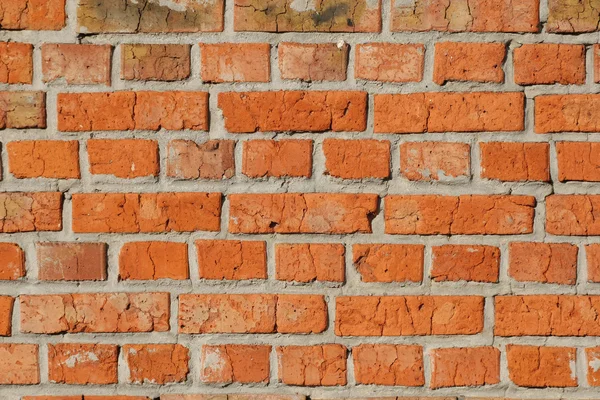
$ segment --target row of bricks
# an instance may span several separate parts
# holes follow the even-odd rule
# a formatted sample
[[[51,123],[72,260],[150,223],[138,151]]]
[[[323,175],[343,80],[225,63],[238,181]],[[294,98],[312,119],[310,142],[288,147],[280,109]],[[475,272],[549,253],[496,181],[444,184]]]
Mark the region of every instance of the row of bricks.
[[[518,85],[561,84],[584,84],[586,80],[585,45],[541,44],[525,44],[513,50],[514,80]],[[506,43],[437,42],[435,46],[433,80],[438,86],[450,81],[464,81],[502,83],[505,79],[503,67],[506,55]],[[200,43],[200,73],[202,81],[211,83],[230,82],[269,82],[271,78],[270,45],[266,43],[229,43],[207,44]],[[66,44],[42,44],[41,50],[43,82],[65,82],[69,84],[111,84],[112,45]],[[355,79],[388,82],[419,82],[423,80],[426,47],[422,44],[366,43],[355,45]],[[347,76],[349,44],[324,43],[316,44],[282,42],[277,45],[280,76],[285,80],[320,81],[345,81]],[[187,80],[190,76],[190,44],[121,44],[121,80],[165,81]],[[31,84],[33,77],[33,45],[24,43],[0,42],[0,83]],[[600,45],[594,45],[595,82],[600,82]]]
[[[524,131],[525,99],[522,92],[480,92],[468,93],[449,92],[441,93],[374,94],[374,132],[379,133],[473,132]],[[218,104],[225,119],[225,128],[232,133],[243,133],[285,131],[294,132],[353,131],[366,131],[368,94],[360,91],[267,91],[263,92],[224,92],[218,94]],[[124,91],[111,93],[59,93],[57,99],[58,129],[63,132],[145,130],[209,130],[208,92],[179,92]],[[600,132],[600,94],[568,94],[564,95],[543,95],[535,97],[535,132],[540,133],[567,132]],[[0,93],[0,128],[46,128],[45,92],[12,91]]]
[[[328,303],[324,295],[286,294],[179,294],[178,299],[177,331],[181,334],[211,334],[224,333],[247,334],[305,334],[326,332],[329,325]],[[170,328],[170,293],[80,293],[19,296],[20,332],[34,334],[169,332]],[[484,297],[473,295],[468,296],[412,295],[408,296],[338,296],[330,301],[335,302],[335,335],[340,336],[374,336],[475,335],[484,331]],[[568,336],[573,337],[600,336],[600,295],[506,295],[487,300],[494,306],[494,335],[504,337],[531,336]],[[0,329],[9,336],[12,330],[13,296],[0,296]]]
[[[276,346],[278,365],[277,381],[287,385],[306,386],[344,386],[348,384],[348,375],[353,373],[355,384],[418,387],[426,384],[422,346],[417,345],[363,344],[348,349],[339,343],[310,346]],[[190,358],[189,349],[182,344],[144,344],[128,345],[62,343],[48,345],[48,380],[53,383],[82,385],[93,384],[101,385],[118,383],[119,351],[124,361],[123,366],[127,383],[141,384],[148,383],[163,385],[191,380],[189,364]],[[514,345],[510,344],[505,347],[509,378],[515,385],[525,387],[577,387],[579,378],[575,366],[577,361],[576,348]],[[428,381],[430,388],[487,386],[501,383],[500,372],[501,351],[496,346],[461,348],[434,348],[428,350],[431,376]],[[203,345],[201,351],[199,380],[205,384],[269,384],[271,345],[226,345]],[[0,385],[13,384],[40,384],[39,346],[35,344],[0,344]],[[595,366],[600,360],[600,347],[585,348],[587,371],[587,383],[591,386],[600,386],[600,372]],[[347,365],[348,350],[352,350],[353,372]]]
[[[468,4],[453,0],[449,4],[424,0],[409,1],[391,0],[389,20],[391,31],[408,31],[529,32],[540,32],[540,0],[525,0],[517,2],[510,0],[471,0]],[[233,28],[237,31],[298,32],[380,32],[382,28],[382,9],[380,0],[345,0],[341,2],[326,2],[300,6],[291,0],[233,0]],[[97,33],[220,32],[224,29],[225,0],[206,2],[172,6],[147,0],[127,2],[126,11],[120,2],[103,2],[80,0],[77,9],[77,32],[86,34]],[[3,6],[3,12],[0,23],[3,29],[59,30],[66,25],[65,0],[15,0]],[[600,13],[594,3],[563,0],[548,0],[548,19],[545,32],[590,32],[599,30]]]
[[[518,282],[536,282],[572,285],[576,283],[578,246],[567,243],[510,242],[508,254],[508,276]],[[199,240],[194,243],[197,251],[199,278],[213,280],[235,280],[268,279],[266,242],[260,241],[212,240]],[[345,282],[345,245],[335,243],[305,243],[291,244],[277,243],[275,247],[275,278],[282,281],[307,282]],[[61,243],[41,242],[36,244],[38,280],[51,281],[101,281],[107,279],[106,243]],[[353,265],[363,282],[423,282],[425,246],[414,244],[353,244],[352,249]],[[119,252],[119,280],[156,280],[161,279],[190,280],[187,243],[155,242],[130,242],[123,245]],[[467,281],[494,283],[499,281],[500,249],[494,246],[474,245],[444,245],[432,247],[430,279],[437,282],[452,281]],[[0,243],[0,280],[14,280],[25,277],[24,252],[17,244]],[[600,283],[600,244],[585,245],[587,261],[587,281]]]

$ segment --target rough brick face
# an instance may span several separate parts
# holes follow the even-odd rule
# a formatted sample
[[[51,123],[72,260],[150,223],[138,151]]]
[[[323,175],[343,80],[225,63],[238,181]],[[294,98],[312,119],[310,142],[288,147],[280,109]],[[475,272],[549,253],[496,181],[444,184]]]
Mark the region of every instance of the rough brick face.
[[[23,43],[0,42],[0,82],[11,84],[28,84],[32,83],[33,71],[33,47],[31,44]]]
[[[344,259],[345,251],[344,246],[340,244],[319,244],[308,243],[304,244],[279,244],[275,246],[276,258],[276,279],[286,281],[306,282],[319,281],[343,282],[345,278],[345,263]]]
[[[360,384],[371,384],[391,386],[424,386],[423,350],[421,346],[393,345],[379,344],[375,345],[363,344],[353,348],[352,353],[355,369],[356,381]]]
[[[228,384],[236,382],[241,383],[267,383],[270,376],[270,362],[269,358],[271,350],[271,346],[261,345],[204,345],[202,347],[200,379],[205,383],[211,383]]]
[[[522,85],[545,84],[585,84],[585,45],[549,44],[526,44],[514,50],[514,57],[515,83]],[[556,64],[559,59],[560,65]]]
[[[200,278],[207,279],[233,280],[256,279],[267,279],[266,248],[265,242],[253,241],[217,240],[200,240],[195,242],[198,256],[199,274]]]
[[[600,347],[595,347],[593,348],[588,348],[585,350],[587,366],[587,376],[588,384],[595,387],[600,386],[600,374],[597,367],[598,362],[600,359]]]
[[[0,223],[0,231],[4,233],[29,232],[40,231],[60,231],[62,228],[62,194],[57,192],[38,192],[32,193],[16,192],[0,193]]]
[[[6,146],[9,159],[9,170],[11,174],[17,178],[42,178],[65,179],[76,179],[80,178],[79,156],[79,143],[76,141],[55,141],[38,140],[34,141],[23,141],[9,142]]]
[[[0,26],[2,29],[15,30],[61,30],[65,25],[66,20],[65,5],[65,0],[15,0],[13,1],[5,1],[0,6]]]
[[[591,282],[600,282],[600,244],[590,244],[585,246],[585,254],[586,256],[588,273],[587,280]]]
[[[518,386],[535,388],[552,387],[570,387],[577,386],[577,381],[575,368],[576,354],[574,348],[558,347],[507,345],[506,349],[510,379]]]
[[[282,79],[296,79],[304,81],[344,81],[346,78],[349,46],[345,43],[339,46],[335,43],[311,44],[295,43],[283,42],[278,46],[280,75]]]
[[[312,174],[312,161],[313,143],[309,140],[252,140],[243,142],[243,151],[242,172],[249,177],[253,178],[270,177],[305,177],[309,178]]]
[[[432,259],[431,278],[437,281],[457,281],[494,282],[498,281],[500,258],[500,248],[492,246],[470,245],[444,245],[432,247]]]
[[[231,178],[235,172],[234,150],[235,144],[233,141],[225,140],[209,140],[202,143],[197,143],[190,140],[173,140],[169,142],[167,150],[167,176],[182,179],[224,179]]]
[[[121,46],[121,78],[126,80],[157,81],[173,81],[184,80],[190,76],[190,45],[165,45],[125,44]]]
[[[266,43],[246,43],[240,44],[230,43],[204,44],[200,43],[201,55],[201,76],[203,81],[216,83],[229,82],[269,82],[271,73],[270,70],[270,45]]]
[[[107,280],[107,261],[106,259],[107,247],[105,243],[62,243],[42,242],[36,244],[39,275],[38,279],[42,280],[61,281]]]
[[[46,128],[46,110],[45,93],[41,92],[0,92],[0,129],[7,129]]]
[[[91,173],[101,175],[113,175],[119,178],[134,178],[148,176],[156,176],[159,171],[158,143],[152,140],[136,139],[119,139],[115,140],[107,139],[89,139],[86,144]]]
[[[447,348],[435,349],[431,352],[432,376],[431,387],[436,388],[462,386],[477,386],[492,385],[500,382],[500,352],[497,348],[491,347],[477,347],[473,348]]]
[[[10,336],[12,329],[12,317],[14,301],[14,298],[10,296],[0,296],[0,336]]]
[[[82,85],[101,84],[108,86],[111,84],[111,64],[112,46],[108,45],[64,44],[44,44],[42,47],[42,66],[43,80],[46,82],[59,82],[63,81],[69,84],[78,84]]]
[[[548,0],[548,19],[546,29],[550,32],[568,33],[581,32],[592,32],[597,30],[600,19],[600,14],[596,6],[595,1],[585,2],[571,2],[563,0]]]
[[[559,181],[587,181],[596,182],[600,181],[600,166],[597,161],[600,150],[600,143],[580,142],[556,142],[556,148],[559,176],[558,174]]]
[[[514,279],[518,281],[529,281],[547,283],[570,284],[574,284],[576,279],[577,259],[578,250],[576,246],[566,243],[542,243],[514,242],[509,245],[509,275]]]
[[[147,383],[162,384],[180,382],[185,382],[189,371],[188,363],[189,359],[189,350],[181,344],[149,344],[147,345],[127,345],[123,346],[122,351],[129,371],[128,382],[133,383]]]
[[[38,345],[32,344],[18,344],[2,343],[0,346],[0,385],[28,385],[40,383],[40,377],[38,357]]]
[[[442,85],[449,81],[463,81],[486,82],[502,83],[504,79],[503,62],[505,58],[506,51],[504,43],[472,43],[450,42],[441,42],[435,44],[435,51],[434,74],[433,79],[438,85]]]
[[[323,150],[326,160],[325,162],[326,174],[336,177],[346,179],[381,178],[381,179],[388,178],[390,174],[390,144],[388,141],[366,140],[350,140],[326,139],[323,143]]]
[[[118,348],[114,345],[57,343],[59,344],[48,344],[48,375],[51,382],[59,383],[84,385],[89,384],[110,384],[117,383]]]
[[[504,181],[549,181],[550,177],[549,166],[549,145],[545,143],[488,142],[484,143],[480,143],[481,161],[481,177],[489,179],[494,179]]]
[[[598,122],[600,117],[599,109],[600,103],[600,96],[595,94],[571,94],[569,95],[545,95],[535,97],[535,133],[542,133],[569,132],[595,132],[600,131],[600,123]]]
[[[279,381],[285,384],[301,386],[338,386],[346,384],[346,356],[347,350],[344,346],[337,344],[330,344],[319,346],[286,346],[277,348],[277,353],[279,368]]]
[[[600,201],[600,196],[594,195],[551,195],[546,198],[546,232],[556,235],[596,235],[600,234],[600,224],[597,220],[596,215],[598,208],[594,208]]]
[[[368,43],[364,44],[357,44],[355,52],[355,67],[354,74],[357,79],[386,82],[420,82],[423,78],[424,59],[425,49],[423,45],[417,44],[373,43]]]
[[[357,244],[353,246],[353,259],[354,265],[364,282],[420,282],[423,277],[423,258],[424,246],[420,245],[380,244]]]
[[[400,145],[400,170],[402,175],[406,178],[412,181],[450,181],[463,178],[470,176],[470,145],[465,143],[420,142],[407,142]]]
[[[124,244],[119,253],[119,278],[123,280],[149,280],[166,279],[183,280],[189,278],[188,256],[187,245],[183,243],[151,241],[149,242],[132,242]]]
[[[23,251],[19,245],[12,243],[0,243],[0,280],[15,280],[25,276],[25,256]]]

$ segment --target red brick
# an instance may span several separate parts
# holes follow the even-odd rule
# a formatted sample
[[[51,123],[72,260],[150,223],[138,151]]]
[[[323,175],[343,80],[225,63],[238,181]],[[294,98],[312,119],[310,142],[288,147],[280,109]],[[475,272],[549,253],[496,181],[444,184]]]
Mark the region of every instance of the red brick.
[[[270,68],[270,45],[267,43],[218,43],[210,44],[200,43],[201,55],[201,76],[203,81],[215,83],[228,82],[269,82],[271,73]]]
[[[281,42],[278,46],[278,53],[280,74],[282,79],[296,79],[304,81],[342,81],[346,80],[349,46],[345,43],[339,45],[335,43],[321,43],[317,44],[307,43],[299,43]]]
[[[5,336],[11,336],[12,330],[12,317],[14,301],[14,298],[10,296],[0,296],[0,337]]]
[[[218,231],[220,227],[221,193],[82,193],[72,195],[73,211],[73,220],[72,227],[75,232],[82,233],[127,233],[150,232],[183,232],[203,230],[210,231]]]
[[[600,83],[600,45],[596,44],[593,47],[594,77],[594,82],[596,83]]]
[[[273,131],[315,132],[328,131],[362,131],[366,130],[367,108],[367,93],[354,91],[270,91],[268,92],[227,92],[219,93],[218,104],[223,113],[225,120],[225,128],[231,133],[247,133]]]
[[[586,257],[588,274],[587,279],[590,282],[600,282],[600,244],[587,244],[585,248]]]
[[[585,62],[585,45],[554,44],[546,43],[544,44],[525,44],[515,49],[513,53],[514,71],[514,77],[515,83],[522,85],[551,84],[584,84],[586,79]]]
[[[483,328],[483,314],[484,298],[477,296],[337,296],[336,301],[336,310],[335,333],[339,336],[412,336],[435,335],[470,335],[480,333]],[[395,318],[388,318],[391,314]]]
[[[562,0],[548,0],[548,18],[546,28],[548,32],[566,33],[583,32],[594,32],[598,30],[598,25],[600,21],[599,11],[596,7],[595,3],[589,2],[573,2]]]
[[[355,78],[374,81],[391,82],[420,82],[423,78],[424,61],[425,47],[421,44],[410,44],[380,43],[372,42],[374,43],[357,44],[355,54],[355,67],[354,72]]]
[[[381,28],[381,2],[365,0],[346,0],[339,2],[295,3],[291,0],[235,0],[234,17],[234,31],[298,32],[379,32]]]
[[[413,133],[436,132],[470,132],[493,131],[522,131],[524,127],[524,98],[523,93],[513,92],[495,93],[491,92],[475,92],[471,93],[423,93],[401,94],[375,94],[374,99],[374,112],[375,118],[374,132],[379,133]]]
[[[345,179],[380,178],[389,178],[390,174],[390,142],[386,141],[370,140],[357,140],[325,139],[323,142],[323,151],[326,159],[325,164],[326,169],[325,174]]]
[[[112,45],[66,44],[58,44],[48,43],[42,45],[42,70],[44,82],[64,81],[68,84],[102,84],[107,86],[111,86],[111,69]]]
[[[370,384],[392,386],[423,386],[425,382],[423,363],[423,350],[421,346],[412,345],[370,344],[362,344],[352,349],[356,381],[359,384]]]
[[[209,140],[199,144],[191,140],[171,140],[168,145],[167,152],[167,176],[182,179],[227,179],[233,177],[235,173],[235,167],[234,154],[235,142],[230,140]]]
[[[2,29],[11,30],[61,30],[65,25],[66,21],[65,4],[65,0],[12,0],[3,2],[0,6],[0,25]]]
[[[25,256],[23,251],[19,245],[12,243],[0,243],[0,280],[15,280],[25,276]]]
[[[508,272],[511,277],[517,281],[565,284],[573,285],[576,281],[577,267],[577,258],[578,250],[577,246],[567,243],[545,243],[523,242],[512,242],[509,247],[509,268]]]
[[[417,196],[388,195],[385,199],[385,232],[389,234],[416,234],[420,235],[449,234],[489,234],[502,235],[531,233],[533,229],[534,209],[536,202],[535,198],[530,196],[490,195],[475,195],[447,196],[429,195]]]
[[[233,280],[262,279],[267,279],[266,243],[261,241],[214,240],[199,240],[195,242],[197,252],[200,278],[206,279]]]
[[[544,181],[546,182],[550,180],[549,166],[549,144],[545,143],[495,142],[488,142],[484,143],[480,143],[481,161],[481,177],[489,179],[494,179],[504,181]]]
[[[347,382],[346,373],[346,358],[347,350],[343,345],[337,344],[327,344],[316,346],[285,346],[277,348],[277,352],[279,368],[278,381],[288,385],[305,386],[345,386]]]
[[[442,246],[432,246],[432,259],[431,278],[435,281],[462,281],[488,282],[493,283],[498,282],[500,258],[500,250],[498,247],[477,245],[442,245]]]
[[[600,94],[568,94],[566,95],[544,95],[535,97],[535,133],[541,133],[572,132],[596,132],[600,131]]]
[[[355,244],[353,247],[353,259],[354,265],[360,275],[363,282],[421,282],[423,278],[424,258],[424,245],[390,244]]]
[[[20,91],[18,92],[0,92],[0,129],[7,129],[46,128],[46,115],[45,92],[30,92]]]
[[[46,242],[36,243],[39,276],[38,274],[38,280],[61,281],[107,280],[107,261],[106,259],[107,247],[105,243],[70,243],[64,242],[60,243]]]
[[[504,43],[476,43],[454,42],[439,42],[435,44],[435,56],[433,78],[434,82],[439,85],[443,85],[449,81],[462,81],[485,82],[500,83],[504,82],[504,77],[503,64],[506,54],[506,48]]]
[[[276,314],[277,322],[277,333],[319,333],[324,332],[327,328],[328,323],[327,314],[328,316],[327,305],[322,295],[277,295],[277,302]]]
[[[118,383],[117,369],[118,367],[118,348],[116,345],[96,344],[86,344],[59,343],[55,344],[48,344],[48,372],[49,380],[54,383],[77,384],[81,385],[94,384],[113,384]]]
[[[431,30],[438,31],[461,32],[539,32],[539,0],[526,0],[515,2],[511,0],[472,0],[465,2],[454,0],[447,2],[441,2],[422,0],[416,0],[407,2],[402,0],[394,0],[392,4],[391,19],[391,31],[427,31]]]
[[[344,262],[345,249],[342,244],[335,244],[302,243],[298,244],[276,244],[275,248],[276,270],[276,279],[286,281],[293,281],[305,283],[315,281],[344,282],[345,278],[345,260]]]
[[[451,181],[457,178],[463,178],[471,176],[470,167],[470,145],[465,143],[421,142],[406,142],[400,144],[400,160],[401,164],[400,169],[403,176],[412,181]]]
[[[230,210],[229,233],[319,233],[336,234],[360,232],[365,233],[371,233],[371,220],[378,208],[378,195],[365,194],[285,193],[280,194],[233,194],[229,196]]]
[[[576,349],[567,347],[522,346],[516,345],[506,345],[506,352],[508,364],[509,377],[517,386],[538,388],[553,387],[577,387],[576,366]]]
[[[119,278],[122,280],[148,280],[167,279],[182,280],[189,279],[188,254],[186,243],[151,241],[145,242],[132,242],[124,244],[119,253]]]
[[[11,84],[31,84],[33,75],[33,45],[25,43],[0,42],[0,82]]]
[[[43,231],[60,231],[62,228],[62,193],[58,192],[4,192],[0,194],[0,203],[2,206],[0,209],[0,232],[7,233]]]
[[[431,388],[435,389],[445,387],[470,386],[480,386],[496,384],[500,382],[500,351],[494,347],[475,347],[471,348],[447,348],[435,349],[431,351],[432,373]]]
[[[269,359],[271,350],[271,346],[265,345],[239,345],[230,344],[226,345],[202,345],[200,378],[202,382],[209,383],[230,384],[235,382],[240,383],[268,383],[270,376],[270,363]]]
[[[556,148],[558,165],[559,181],[587,181],[596,182],[600,181],[600,172],[596,161],[600,155],[600,143],[592,142],[556,142]]]
[[[0,385],[27,385],[40,383],[40,377],[38,355],[38,344],[20,344],[0,343]]]
[[[595,317],[600,311],[600,296],[572,295],[530,295],[526,296],[495,296],[495,336],[600,336],[600,321]]]
[[[600,386],[600,374],[598,366],[600,362],[600,347],[594,347],[585,349],[586,356],[587,370],[587,380],[589,385],[595,387]]]
[[[17,178],[44,178],[67,179],[76,179],[80,178],[79,156],[79,141],[72,141],[35,140],[31,141],[16,141],[7,143],[6,147],[9,159],[9,171]]]
[[[153,140],[135,139],[119,139],[115,140],[107,139],[92,139],[87,141],[87,150],[91,174],[113,175],[119,178],[133,178],[149,176],[157,176],[159,171],[159,155],[158,142]]]
[[[253,178],[266,177],[311,177],[312,173],[312,159],[313,145],[312,140],[251,140],[243,142],[243,151],[242,172],[246,175]]]
[[[175,81],[187,79],[190,75],[190,45],[182,44],[121,44],[121,79],[128,80],[157,81]]]
[[[208,94],[204,92],[134,92],[124,91],[111,93],[59,93],[57,98],[58,106],[58,130],[66,132],[129,130],[158,130],[162,129],[173,130],[189,129],[194,130],[208,130]]]
[[[67,333],[100,333],[163,332],[169,330],[169,293],[75,293],[71,294],[41,295],[20,295],[21,327],[21,333],[42,333],[46,334]]]
[[[123,345],[122,350],[129,374],[127,380],[131,383],[150,383],[164,385],[162,384],[185,382],[189,371],[188,363],[189,361],[189,351],[185,346],[178,344],[140,344],[136,345]]]
[[[598,220],[596,213],[600,206],[600,195],[551,195],[546,198],[546,232],[555,235],[600,235],[600,220]]]

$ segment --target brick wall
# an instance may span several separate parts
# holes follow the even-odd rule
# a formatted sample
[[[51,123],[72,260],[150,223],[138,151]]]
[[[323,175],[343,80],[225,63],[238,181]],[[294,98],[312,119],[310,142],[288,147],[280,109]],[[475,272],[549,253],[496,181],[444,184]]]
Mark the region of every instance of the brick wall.
[[[600,381],[600,98],[599,0],[0,0],[0,400],[239,400],[398,399],[597,398]]]

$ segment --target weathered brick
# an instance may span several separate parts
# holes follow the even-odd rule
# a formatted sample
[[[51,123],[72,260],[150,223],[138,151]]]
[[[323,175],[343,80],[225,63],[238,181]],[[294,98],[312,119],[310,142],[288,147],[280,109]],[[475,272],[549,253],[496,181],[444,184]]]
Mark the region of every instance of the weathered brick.
[[[336,300],[336,310],[335,333],[339,336],[412,336],[435,335],[471,335],[481,332],[483,328],[483,312],[484,298],[479,296],[338,296]],[[394,314],[394,318],[387,317]]]
[[[242,173],[252,178],[269,177],[311,177],[312,173],[313,151],[313,144],[312,140],[250,140],[243,143]]]
[[[146,280],[169,279],[182,280],[189,279],[188,254],[186,243],[151,241],[145,242],[132,242],[124,244],[119,253],[119,278],[123,280]]]
[[[98,344],[86,344],[59,343],[55,344],[48,344],[48,376],[50,381],[54,383],[75,384],[81,385],[94,384],[113,384],[118,382],[117,370],[118,366],[118,348],[116,345]]]
[[[578,250],[577,246],[567,243],[546,243],[524,242],[512,242],[509,247],[509,267],[508,272],[511,277],[517,281],[550,283],[563,284],[575,284],[577,271],[577,260]]]
[[[159,155],[158,142],[154,140],[136,139],[91,139],[86,142],[87,151],[91,174],[98,175],[112,175],[119,178],[133,178],[149,176],[157,176],[159,172]]]
[[[8,30],[61,30],[65,25],[66,21],[65,4],[65,0],[12,0],[8,1],[3,1],[0,5],[0,28]]]
[[[306,400],[306,396],[295,394],[290,395],[278,394],[268,394],[260,393],[258,394],[185,394],[164,394],[160,396],[161,400]]]
[[[284,346],[276,348],[279,368],[278,369],[279,373],[278,380],[283,383],[288,385],[307,386],[343,386],[347,384],[346,371],[346,359],[347,349],[343,345],[337,344],[327,344],[316,346]]]
[[[317,44],[309,43],[301,43],[281,42],[278,46],[278,51],[280,75],[282,79],[296,79],[304,81],[342,81],[346,80],[349,45],[345,43],[339,45],[335,43],[321,43]]]
[[[235,173],[235,167],[234,154],[235,142],[230,140],[209,140],[201,143],[197,143],[191,140],[171,140],[168,145],[167,152],[167,176],[182,179],[227,179],[233,177]]]
[[[587,279],[590,282],[596,282],[600,283],[600,244],[595,243],[593,244],[589,244],[585,246],[585,249],[587,265],[588,274]]]
[[[6,144],[9,161],[9,172],[17,178],[43,178],[66,179],[76,179],[80,178],[79,158],[79,141],[33,140],[31,141],[14,141]]]
[[[62,82],[63,80],[68,84],[102,84],[107,86],[111,86],[111,71],[112,49],[112,45],[70,44],[59,44],[47,43],[42,45],[42,70],[44,82]]]
[[[362,131],[366,130],[367,93],[355,91],[270,91],[268,92],[227,92],[219,93],[218,104],[223,113],[225,120],[225,128],[231,133],[248,133],[270,131],[305,131],[310,132],[333,131]]]
[[[424,245],[388,244],[355,244],[352,249],[354,265],[360,275],[363,282],[421,282],[423,278],[424,258]]]
[[[7,129],[46,128],[46,105],[44,92],[30,92],[21,91],[17,92],[0,92],[0,129]]]
[[[374,132],[379,133],[413,133],[436,132],[470,132],[493,131],[520,131],[524,129],[524,97],[522,93],[514,92],[495,93],[491,92],[475,92],[471,93],[423,93],[401,94],[375,94],[374,99],[374,112],[375,118]]]
[[[486,82],[500,83],[504,82],[504,77],[503,64],[506,54],[506,47],[504,43],[476,43],[454,42],[439,42],[435,44],[435,54],[433,78],[434,82],[439,85],[443,85],[449,81],[463,81]]]
[[[62,193],[58,192],[4,192],[0,194],[0,224],[0,232],[7,233],[42,231],[60,231],[62,228]]]
[[[277,323],[276,325],[278,333],[320,333],[325,331],[328,325],[327,314],[328,316],[327,305],[322,295],[278,295],[276,313]]]
[[[519,386],[536,388],[553,387],[573,387],[577,386],[576,367],[576,349],[564,347],[527,346],[513,345],[506,345],[506,352],[508,366],[509,376],[512,382]]]
[[[594,82],[596,83],[600,83],[600,45],[596,44],[593,47],[593,56],[594,78]]]
[[[275,249],[276,271],[276,279],[286,281],[306,282],[317,281],[344,282],[345,278],[345,260],[344,262],[345,249],[342,244],[305,243],[301,244],[276,244]]]
[[[24,400],[151,400],[151,398],[144,396],[109,396],[99,395],[95,396],[83,395],[76,395],[72,396],[68,395],[66,396],[26,396],[21,399]]]
[[[600,181],[600,171],[597,160],[600,155],[600,143],[587,142],[556,142],[556,147],[558,166],[558,177],[560,181],[587,181],[596,182]]]
[[[202,345],[200,378],[203,383],[210,383],[229,384],[234,382],[241,383],[268,383],[270,376],[270,363],[269,359],[271,350],[271,346],[265,345],[239,345],[230,344],[226,345]]]
[[[258,279],[267,279],[266,243],[261,241],[214,240],[199,240],[195,242],[197,252],[200,278],[206,279],[233,280]]]
[[[600,95],[596,94],[567,94],[565,95],[544,95],[535,97],[535,133],[541,133],[572,132],[600,132]]]
[[[323,151],[326,159],[325,162],[326,174],[336,177],[346,179],[379,178],[389,178],[390,174],[390,141],[363,140],[325,139],[323,142]]]
[[[354,72],[355,78],[374,81],[391,82],[420,82],[423,78],[424,61],[425,47],[421,44],[412,44],[378,43],[375,42],[356,45],[355,58],[355,67]]]
[[[600,363],[600,347],[594,347],[585,349],[586,356],[587,374],[587,380],[589,385],[595,387],[600,386],[600,374],[598,366],[598,363]]]
[[[423,362],[423,350],[421,346],[411,345],[369,344],[362,344],[351,349],[354,363],[356,382],[360,384],[370,384],[392,386],[423,386],[425,382]]]
[[[157,81],[175,81],[187,79],[190,75],[190,45],[182,44],[121,44],[121,79],[128,80]]]
[[[432,259],[431,278],[435,281],[462,281],[488,282],[493,283],[498,282],[500,258],[500,250],[498,247],[477,245],[442,245],[442,246],[432,246]]]
[[[60,243],[50,242],[41,242],[36,244],[38,267],[39,273],[37,278],[41,280],[58,281],[70,281],[103,280],[107,280],[107,262],[106,257],[107,251],[107,247],[105,243],[72,243],[64,242]]]
[[[576,2],[565,0],[548,0],[548,18],[546,28],[548,32],[564,33],[587,32],[593,32],[598,30],[598,26],[600,22],[600,11],[595,0],[587,1],[576,1]]]
[[[502,235],[531,233],[533,229],[534,209],[536,202],[535,198],[530,196],[489,195],[464,195],[458,196],[418,195],[414,196],[388,195],[385,199],[385,232],[391,234],[416,234],[420,235],[449,234],[491,234]]]
[[[144,383],[163,384],[181,382],[185,382],[189,371],[188,363],[189,361],[189,351],[185,346],[178,344],[134,344],[130,345],[123,345],[122,350],[129,374],[127,378],[129,383]]]
[[[0,83],[15,84],[31,84],[33,75],[33,47],[30,43],[0,42]],[[2,10],[2,5],[0,5],[0,10]],[[3,25],[1,21],[0,25]]]
[[[28,385],[40,383],[40,377],[38,355],[38,344],[22,344],[0,343],[0,385]]]
[[[73,218],[72,227],[75,232],[82,233],[127,233],[150,232],[167,232],[171,231],[182,232],[203,230],[210,231],[218,231],[220,227],[221,193],[79,193],[72,196],[73,210]]]
[[[270,45],[267,43],[220,43],[208,44],[200,43],[201,55],[201,76],[203,81],[215,83],[230,82],[269,82],[271,73],[270,66]]]
[[[550,181],[549,164],[549,144],[545,143],[499,142],[486,142],[480,143],[481,163],[481,177],[489,179],[494,179],[504,181]]]
[[[106,333],[149,332],[154,331],[161,332],[169,330],[169,293],[75,293],[71,294],[41,295],[20,295],[21,332],[50,334],[61,333]]]
[[[421,142],[406,142],[400,144],[400,170],[403,176],[412,181],[450,181],[470,176],[470,145],[466,143]]]
[[[12,317],[14,301],[14,298],[10,296],[0,296],[0,337],[5,336],[11,336],[12,330]]]
[[[600,195],[551,195],[545,198],[546,206],[546,232],[556,235],[600,235],[600,221],[597,217],[598,207],[600,207]]]
[[[15,280],[25,276],[25,256],[24,252],[18,244],[12,243],[0,243],[0,280]]]
[[[435,389],[445,387],[470,386],[480,386],[496,384],[500,382],[500,351],[494,347],[475,347],[471,348],[443,348],[431,350],[432,378],[430,386]]]
[[[525,44],[515,49],[513,53],[514,71],[514,77],[515,83],[522,85],[549,84],[584,84],[586,79],[585,62],[585,45],[554,44],[546,43],[544,44]]]
[[[370,194],[361,194],[287,193],[282,194],[234,194],[229,196],[230,210],[229,233],[321,233],[334,234],[364,232],[371,233],[371,221],[378,208],[378,196]]]

